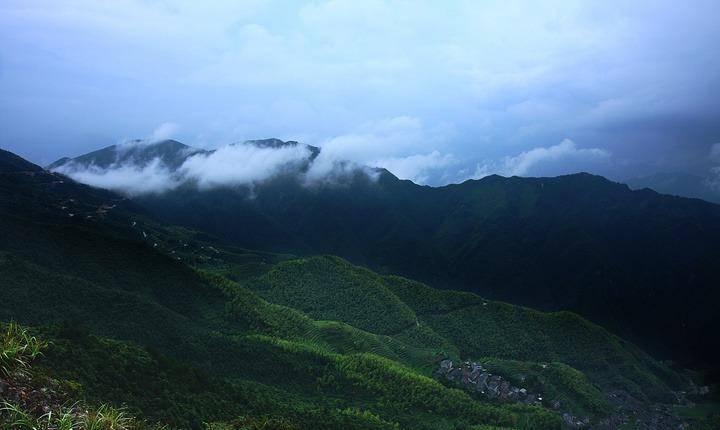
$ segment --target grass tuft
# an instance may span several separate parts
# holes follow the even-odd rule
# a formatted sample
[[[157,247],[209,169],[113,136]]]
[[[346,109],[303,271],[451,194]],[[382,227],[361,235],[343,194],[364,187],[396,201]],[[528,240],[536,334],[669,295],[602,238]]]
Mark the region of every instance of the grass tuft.
[[[30,335],[27,329],[14,322],[10,322],[2,333],[0,341],[0,376],[10,377],[14,372],[26,372],[29,368],[31,362],[36,358],[42,354],[42,350],[47,347],[47,343],[38,339],[34,336]]]
[[[91,411],[83,415],[82,426],[83,430],[128,430],[134,427],[134,418],[127,413],[125,409],[121,408],[117,408],[104,404],[99,407],[96,411]]]

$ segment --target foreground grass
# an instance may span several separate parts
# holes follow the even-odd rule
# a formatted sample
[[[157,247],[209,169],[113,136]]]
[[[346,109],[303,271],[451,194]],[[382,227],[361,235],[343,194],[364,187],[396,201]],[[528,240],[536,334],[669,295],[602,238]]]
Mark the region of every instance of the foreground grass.
[[[3,400],[0,404],[0,429],[5,430],[126,430],[150,428],[146,423],[138,421],[123,408],[116,408],[107,404],[102,404],[96,408],[89,408],[79,402],[68,404],[57,404],[57,399],[42,395],[48,390],[44,386],[38,391],[33,385],[32,363],[43,354],[49,343],[32,335],[28,329],[14,322],[6,324],[0,338],[0,361],[2,365],[1,382],[7,386],[8,397],[12,397],[9,391],[10,384],[20,393],[15,400]],[[28,390],[34,390],[35,396],[27,395]]]

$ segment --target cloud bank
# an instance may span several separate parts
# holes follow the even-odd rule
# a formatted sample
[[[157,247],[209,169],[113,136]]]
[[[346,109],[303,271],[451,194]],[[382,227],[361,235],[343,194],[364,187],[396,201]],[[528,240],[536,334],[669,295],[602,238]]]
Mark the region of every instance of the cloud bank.
[[[133,164],[116,164],[107,168],[101,168],[95,165],[83,166],[74,163],[70,163],[59,167],[53,170],[71,177],[78,182],[96,187],[108,189],[132,196],[150,193],[161,193],[175,188],[181,184],[180,178],[175,177],[160,159],[154,159],[144,166]]]
[[[287,146],[278,148],[260,147],[249,144],[235,144],[222,147],[214,151],[198,153],[188,156],[177,169],[171,169],[158,157],[141,163],[135,159],[118,161],[104,168],[93,164],[85,165],[72,161],[53,170],[66,175],[79,182],[98,187],[117,191],[130,196],[152,193],[160,193],[175,189],[186,184],[204,190],[217,187],[251,185],[265,181],[284,172],[295,171],[303,163],[307,162],[310,156],[310,150],[305,145]],[[116,146],[118,154],[127,150],[130,144]],[[141,141],[135,145],[150,145]]]
[[[82,183],[113,190],[132,196],[150,193],[160,193],[188,185],[204,190],[220,187],[251,186],[283,174],[293,174],[306,186],[342,184],[359,172],[375,180],[378,176],[378,168],[385,168],[401,179],[408,179],[419,184],[426,184],[431,176],[439,177],[446,182],[455,182],[497,174],[504,176],[549,176],[564,173],[563,166],[569,164],[589,171],[610,160],[610,152],[600,148],[579,148],[570,138],[550,147],[537,147],[518,154],[476,164],[469,175],[468,169],[457,171],[462,162],[452,154],[433,149],[453,134],[449,128],[428,128],[417,118],[403,116],[377,121],[366,122],[349,133],[323,141],[319,153],[313,153],[308,145],[275,140],[255,141],[226,145],[213,150],[198,149],[158,139],[169,137],[180,126],[164,122],[152,132],[147,139],[125,141],[113,147],[115,161],[107,165],[84,164],[73,161],[54,169]],[[714,145],[708,158],[720,162],[720,145]]]
[[[376,121],[365,122],[350,132],[320,142],[321,152],[308,173],[310,179],[315,180],[325,177],[332,171],[342,166],[360,166],[386,168],[401,179],[409,179],[419,183],[426,183],[432,174],[436,176],[445,168],[453,165],[455,161],[453,154],[440,152],[436,148],[445,144],[455,133],[449,126],[427,127],[418,117],[400,116]]]
[[[209,154],[197,154],[188,158],[179,169],[180,176],[188,180],[194,180],[200,189],[205,189],[223,186],[245,185],[264,181],[285,171],[297,170],[297,167],[308,160],[310,156],[310,151],[305,145],[299,145],[276,148],[260,148],[246,144],[224,146]]]
[[[115,161],[108,166],[72,162],[54,169],[84,183],[121,192],[128,195],[166,192],[188,183],[203,190],[217,187],[250,185],[262,182],[286,172],[300,173],[301,182],[308,186],[342,183],[359,171],[373,179],[377,178],[377,168],[386,168],[401,179],[409,179],[422,184],[432,175],[438,176],[457,163],[455,156],[433,149],[452,136],[452,130],[445,127],[428,128],[417,118],[402,116],[364,123],[347,133],[320,142],[321,151],[314,157],[308,146],[303,144],[272,146],[254,144],[250,141],[240,144],[223,145],[213,151],[172,145],[172,153],[163,153],[162,146],[155,146],[174,134],[180,127],[175,123],[161,123],[146,139],[126,140],[114,146]],[[179,158],[181,164],[168,166],[164,161],[174,163]]]
[[[93,164],[83,165],[73,161],[54,169],[84,184],[118,191],[130,196],[152,193],[161,193],[187,185],[203,190],[221,187],[253,186],[283,174],[295,175],[299,182],[307,186],[340,184],[349,176],[359,172],[373,179],[378,177],[373,167],[383,167],[400,178],[423,184],[429,172],[455,165],[459,161],[451,154],[442,154],[438,151],[402,157],[372,158],[380,154],[393,153],[396,149],[391,144],[404,145],[409,134],[400,133],[382,137],[374,134],[341,136],[329,142],[314,160],[308,146],[300,144],[275,147],[261,146],[249,143],[227,145],[212,151],[191,152],[186,147],[187,156],[179,167],[171,170],[159,157],[141,162],[139,158],[120,159],[122,153],[136,146],[147,148],[150,144],[142,140],[116,146],[117,161],[103,168]],[[480,178],[493,174],[505,176],[542,176],[564,162],[588,166],[609,161],[610,152],[597,148],[579,148],[572,140],[566,139],[557,145],[535,148],[517,155],[477,165],[472,178]],[[415,124],[405,118],[391,123],[391,129],[396,131],[397,124]],[[374,147],[378,150],[367,153],[356,149]],[[384,122],[381,128],[390,125]],[[398,141],[394,140],[399,136],[403,137]]]

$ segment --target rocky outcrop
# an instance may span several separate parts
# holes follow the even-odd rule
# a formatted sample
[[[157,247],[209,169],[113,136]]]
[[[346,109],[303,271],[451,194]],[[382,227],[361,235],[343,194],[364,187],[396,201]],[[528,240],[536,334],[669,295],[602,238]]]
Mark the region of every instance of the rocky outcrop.
[[[23,410],[37,415],[41,415],[60,410],[67,402],[66,396],[54,381],[47,379],[43,380],[44,384],[37,385],[26,373],[17,373],[11,378],[0,378],[0,404],[8,403],[19,406]]]

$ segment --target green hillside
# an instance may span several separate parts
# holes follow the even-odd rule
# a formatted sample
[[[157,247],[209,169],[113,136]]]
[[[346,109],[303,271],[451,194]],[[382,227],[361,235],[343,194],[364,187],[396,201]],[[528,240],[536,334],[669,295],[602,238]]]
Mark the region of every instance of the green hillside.
[[[46,173],[28,175],[23,172],[3,172],[0,274],[4,286],[0,291],[0,319],[36,326],[61,325],[61,329],[40,330],[52,344],[41,364],[50,375],[76,382],[82,387],[78,395],[90,403],[95,399],[130,405],[139,416],[185,427],[212,420],[226,420],[250,414],[293,423],[302,428],[393,428],[389,423],[416,428],[411,422],[420,414],[426,415],[421,428],[454,428],[460,425],[485,424],[512,426],[525,421],[559,423],[558,417],[540,409],[496,406],[477,401],[399,363],[409,357],[416,362],[430,359],[428,350],[336,322],[317,322],[294,310],[269,303],[229,279],[195,270],[165,246],[190,238],[150,222],[126,207],[103,216],[70,216],[62,203],[67,198],[88,214],[94,208],[108,205],[103,197],[115,198]],[[204,375],[221,385],[202,388],[198,396],[183,397],[189,382],[154,380],[149,374],[172,377],[153,370],[165,355]],[[218,272],[241,262],[256,266],[262,261],[286,257],[246,253],[240,250],[220,251],[211,245],[192,242],[191,249],[209,249],[214,258],[197,258]],[[133,343],[129,344],[86,337],[85,332]],[[157,351],[149,355],[132,344]],[[53,183],[62,188],[63,194],[51,191]],[[152,402],[145,387],[156,389]],[[132,386],[116,385],[121,378]],[[391,380],[404,381],[398,384],[385,383]],[[226,384],[241,384],[228,390]],[[185,259],[193,252],[183,250]]]
[[[415,324],[416,319],[412,310],[388,289],[380,276],[366,269],[351,265],[345,261],[336,257],[325,257],[302,260],[294,260],[278,264],[259,279],[255,285],[264,297],[270,298],[273,302],[299,309],[315,319],[342,321],[359,328],[378,334],[393,334]]]
[[[570,312],[544,313],[527,308],[483,299],[470,293],[434,290],[422,284],[398,277],[385,277],[390,288],[420,315],[420,319],[435,330],[453,341],[464,355],[476,355],[488,352],[498,358],[545,362],[560,361],[590,372],[602,372],[612,368],[628,366],[649,371],[648,380],[643,381],[644,385],[658,377],[672,386],[680,382],[666,368],[656,366],[656,362],[635,346],[610,333],[601,327]],[[428,303],[428,298],[434,298],[437,306]]]
[[[131,203],[111,193],[80,186],[63,177],[14,162],[0,173],[0,322],[16,321],[31,328],[32,334],[50,343],[33,364],[32,379],[13,370],[0,375],[0,382],[14,388],[21,383],[49,389],[68,401],[94,408],[127,406],[139,429],[142,420],[181,428],[386,429],[464,429],[485,426],[527,429],[559,429],[564,412],[599,421],[619,411],[604,399],[608,390],[622,390],[648,409],[685,384],[681,376],[621,339],[571,313],[544,313],[482,298],[474,294],[436,290],[405,278],[381,275],[333,256],[304,258],[226,247],[205,235],[155,222]],[[546,396],[542,407],[502,402],[460,389],[434,375],[440,359],[479,361],[495,373]],[[561,410],[549,408],[552,400],[562,401]],[[14,418],[9,410],[2,409],[0,419]]]
[[[585,372],[596,385],[605,388],[620,388],[644,399],[661,400],[682,383],[678,375],[659,364],[635,346],[570,312],[544,313],[527,308],[486,300],[472,293],[435,290],[423,284],[395,276],[381,277],[368,270],[357,268],[336,257],[314,257],[279,263],[266,274],[247,283],[270,301],[285,304],[319,318],[328,318],[321,309],[332,309],[332,318],[351,324],[359,319],[374,322],[368,331],[380,334],[392,334],[394,338],[409,343],[434,345],[436,354],[454,355],[463,359],[485,357],[541,363],[560,362]],[[377,306],[372,299],[379,291],[392,299],[384,298],[385,303],[399,303],[403,305],[390,309],[386,306]],[[404,321],[401,331],[388,321]],[[344,282],[345,286],[338,287],[338,282]]]

